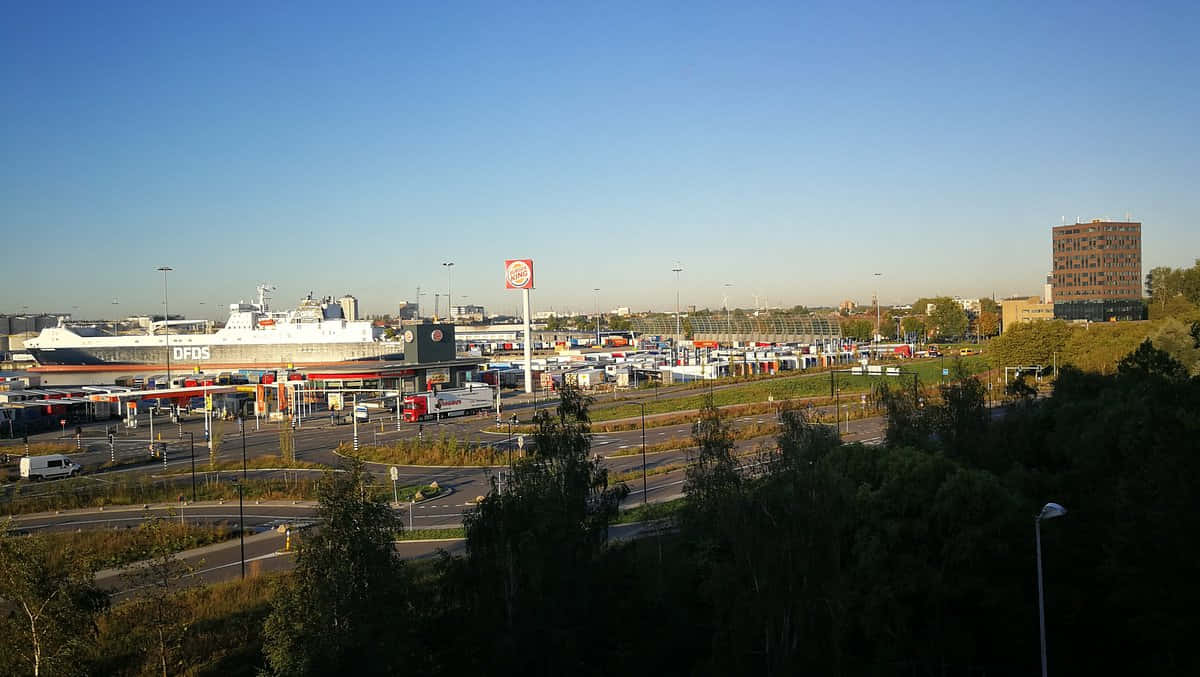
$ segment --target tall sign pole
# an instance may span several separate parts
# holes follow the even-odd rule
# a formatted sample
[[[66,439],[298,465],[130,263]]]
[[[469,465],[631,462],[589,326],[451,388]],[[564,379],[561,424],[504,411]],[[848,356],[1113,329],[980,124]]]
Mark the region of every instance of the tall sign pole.
[[[525,339],[524,344],[525,393],[533,393],[532,372],[531,347],[532,342],[531,335],[531,321],[530,288],[523,288],[524,334]]]
[[[532,259],[505,260],[505,281],[507,289],[521,289],[523,293],[524,327],[524,349],[525,393],[533,393],[532,370],[532,352],[530,291],[533,287]]]

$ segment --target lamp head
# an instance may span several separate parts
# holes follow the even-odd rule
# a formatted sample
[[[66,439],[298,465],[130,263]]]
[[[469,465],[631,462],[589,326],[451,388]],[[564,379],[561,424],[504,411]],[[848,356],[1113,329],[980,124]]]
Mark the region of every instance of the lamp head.
[[[1066,508],[1059,504],[1051,502],[1045,505],[1037,517],[1038,520],[1045,520],[1063,516],[1067,513]]]

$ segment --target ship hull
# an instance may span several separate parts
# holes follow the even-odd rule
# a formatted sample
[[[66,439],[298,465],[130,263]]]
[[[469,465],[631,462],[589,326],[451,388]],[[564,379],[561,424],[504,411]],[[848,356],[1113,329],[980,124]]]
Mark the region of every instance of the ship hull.
[[[394,344],[354,342],[348,343],[271,344],[243,345],[172,346],[170,363],[181,368],[196,367],[201,368],[220,366],[266,367],[293,364],[297,365],[364,360],[399,360],[404,353]],[[110,347],[76,347],[30,348],[30,352],[40,366],[116,366],[159,365],[168,361],[167,348],[155,346],[114,346]]]

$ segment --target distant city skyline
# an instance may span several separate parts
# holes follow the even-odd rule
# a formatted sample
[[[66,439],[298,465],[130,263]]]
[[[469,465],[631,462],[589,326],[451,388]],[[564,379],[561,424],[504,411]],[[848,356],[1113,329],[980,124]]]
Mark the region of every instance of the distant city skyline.
[[[753,306],[756,295],[778,306],[869,304],[877,285],[884,305],[935,295],[1039,295],[1050,265],[1051,227],[1064,221],[1130,217],[1143,224],[1142,274],[1157,266],[1188,267],[1200,254],[1200,208],[1193,186],[1199,173],[1200,51],[1192,34],[1200,12],[1194,4],[891,5],[613,6],[407,5],[365,3],[348,7],[13,5],[0,29],[0,74],[7,100],[0,112],[0,229],[6,242],[4,313],[41,310],[104,318],[162,311],[162,265],[167,265],[171,313],[223,320],[229,303],[253,297],[256,283],[273,282],[278,307],[289,307],[306,294],[358,297],[363,314],[393,313],[421,287],[424,313],[448,286],[446,262],[453,261],[452,301],[511,315],[520,295],[503,289],[504,258],[535,259],[534,311],[627,307],[674,312],[676,260],[681,307]]]

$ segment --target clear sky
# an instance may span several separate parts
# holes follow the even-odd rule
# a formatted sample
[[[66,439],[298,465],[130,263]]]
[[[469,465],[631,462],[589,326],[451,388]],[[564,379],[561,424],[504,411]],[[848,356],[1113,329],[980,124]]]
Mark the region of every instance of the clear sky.
[[[673,308],[673,261],[682,261],[682,304],[752,306],[756,294],[775,303],[833,304],[846,297],[868,302],[879,271],[883,303],[908,302],[920,295],[1038,293],[1048,267],[1051,224],[1128,213],[1144,224],[1143,273],[1156,265],[1184,266],[1200,255],[1200,11],[1196,3],[1038,2],[704,4],[691,0],[677,3],[492,3],[106,2],[8,3],[0,25],[0,225],[5,255],[0,312],[59,310],[90,316],[154,312],[162,307],[161,265],[171,265],[171,312],[215,316],[224,304],[252,296],[257,282],[275,282],[280,306],[305,294],[355,294],[367,312],[387,312],[421,288],[445,293],[445,261],[452,259],[454,299],[512,313],[520,294],[503,290],[502,259],[535,259],[535,309],[591,309],[601,307]]]

